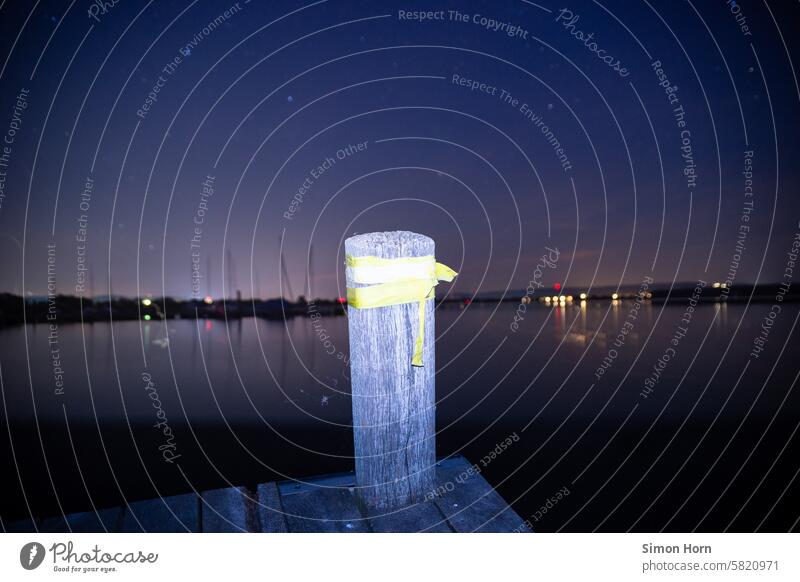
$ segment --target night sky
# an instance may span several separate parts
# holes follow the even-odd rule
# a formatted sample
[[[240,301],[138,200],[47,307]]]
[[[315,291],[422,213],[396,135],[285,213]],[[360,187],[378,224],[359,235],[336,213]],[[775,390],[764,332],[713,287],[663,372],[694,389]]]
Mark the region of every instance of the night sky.
[[[797,191],[800,91],[793,65],[800,64],[796,26],[800,16],[798,3],[648,2],[353,2],[103,2],[6,1],[0,4],[0,128],[4,141],[0,159],[0,260],[3,291],[36,296],[47,294],[48,266],[53,265],[58,293],[82,295],[232,296],[238,288],[246,298],[279,296],[280,243],[294,296],[303,293],[311,254],[313,296],[330,297],[343,293],[343,239],[354,233],[403,229],[427,234],[437,241],[437,258],[461,272],[452,290],[461,293],[524,288],[546,246],[561,251],[559,264],[547,277],[571,287],[636,285],[648,276],[659,282],[729,280],[734,283],[773,282],[781,279],[800,216]]]

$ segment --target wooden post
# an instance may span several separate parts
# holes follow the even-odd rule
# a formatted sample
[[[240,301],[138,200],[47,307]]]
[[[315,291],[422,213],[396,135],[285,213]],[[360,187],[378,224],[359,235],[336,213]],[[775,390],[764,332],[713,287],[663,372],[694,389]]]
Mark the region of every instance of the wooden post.
[[[425,317],[423,355],[424,367],[412,366],[411,361],[419,326],[419,302],[365,309],[348,306],[350,357],[356,477],[359,496],[369,509],[391,509],[422,501],[435,487],[435,418],[434,299],[425,300]],[[434,241],[429,237],[405,231],[360,234],[345,240],[345,253],[353,257],[372,256],[389,259],[435,255]],[[347,287],[363,286],[353,282],[348,268]]]

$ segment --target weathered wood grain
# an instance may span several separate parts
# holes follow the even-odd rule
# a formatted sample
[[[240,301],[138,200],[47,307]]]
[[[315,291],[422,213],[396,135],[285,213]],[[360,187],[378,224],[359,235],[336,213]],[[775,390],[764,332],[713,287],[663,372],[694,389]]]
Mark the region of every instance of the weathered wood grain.
[[[463,457],[456,457],[440,462],[437,468],[437,490],[438,496],[435,501],[438,506],[447,517],[450,524],[456,532],[464,533],[471,532],[498,532],[529,531],[524,522],[468,461]]]
[[[321,487],[355,488],[355,473],[350,471],[306,478],[302,480],[289,480],[278,482],[277,486],[281,497],[292,494],[315,490]]]
[[[284,533],[288,531],[285,517],[277,485],[273,483],[258,484],[257,493],[258,506],[256,508],[259,520],[259,531],[267,533]]]
[[[448,533],[453,531],[444,515],[436,504],[432,502],[424,502],[383,513],[373,510],[370,514],[370,523],[372,531],[378,533],[415,533],[419,532],[432,533]]]
[[[285,512],[289,531],[307,533],[342,533],[346,532],[359,533],[370,532],[369,525],[359,509],[356,497],[352,488],[340,487],[308,487],[302,492],[282,495],[282,504]]]
[[[238,532],[255,531],[259,529],[253,494],[243,487],[232,487],[202,492],[201,510],[202,532]]]
[[[367,309],[348,307],[351,378],[357,491],[364,504],[371,509],[392,509],[422,501],[435,484],[434,351],[434,300],[426,300],[423,355],[424,367],[413,367],[411,362],[419,321],[419,304],[415,303]],[[375,256],[383,258],[417,257],[435,254],[434,241],[426,236],[404,231],[357,235],[345,240],[345,252],[352,256]],[[347,287],[361,286],[352,281],[348,271]]]

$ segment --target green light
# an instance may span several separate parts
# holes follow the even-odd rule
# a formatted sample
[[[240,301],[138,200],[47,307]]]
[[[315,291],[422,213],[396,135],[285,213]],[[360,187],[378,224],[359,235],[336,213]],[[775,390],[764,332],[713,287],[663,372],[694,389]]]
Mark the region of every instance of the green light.
[[[151,316],[149,314],[145,314],[144,316],[144,320],[146,321],[150,321],[151,320]]]

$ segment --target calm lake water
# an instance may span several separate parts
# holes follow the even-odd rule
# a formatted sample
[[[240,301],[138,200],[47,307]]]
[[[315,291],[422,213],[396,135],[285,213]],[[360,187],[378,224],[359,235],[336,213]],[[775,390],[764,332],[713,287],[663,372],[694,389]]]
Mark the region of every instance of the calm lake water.
[[[634,302],[594,302],[553,308],[533,303],[522,313],[515,304],[441,308],[436,312],[437,454],[463,453],[519,512],[541,531],[641,530],[751,530],[759,526],[766,530],[788,530],[798,517],[797,440],[792,438],[800,420],[800,398],[791,390],[800,364],[800,345],[797,340],[798,305],[784,305],[770,329],[764,350],[757,359],[749,356],[771,304],[700,305],[685,324],[686,304],[644,304],[632,320]],[[213,487],[299,477],[352,469],[352,436],[346,317],[326,317],[315,323],[300,317],[284,322],[246,319],[229,322],[180,320],[59,326],[55,345],[46,325],[0,329],[0,361],[2,365],[4,494],[0,514],[5,520],[26,514],[20,481],[35,512],[43,515],[115,505],[124,497],[131,500]],[[520,439],[487,463],[480,463],[499,443],[515,433]],[[63,394],[55,382],[54,354],[63,376]],[[570,493],[554,503],[547,501],[565,487]]]

